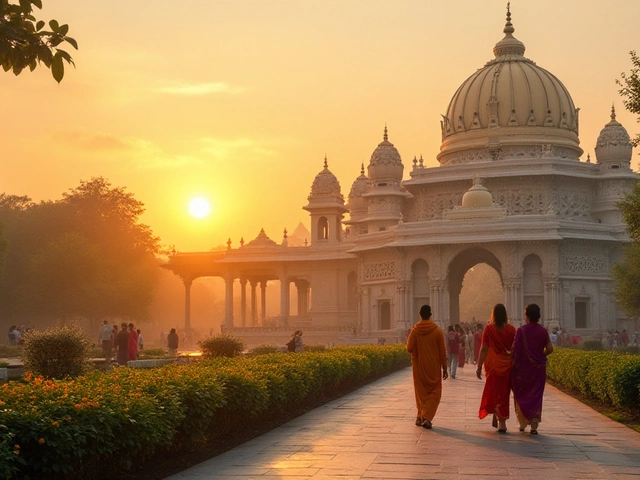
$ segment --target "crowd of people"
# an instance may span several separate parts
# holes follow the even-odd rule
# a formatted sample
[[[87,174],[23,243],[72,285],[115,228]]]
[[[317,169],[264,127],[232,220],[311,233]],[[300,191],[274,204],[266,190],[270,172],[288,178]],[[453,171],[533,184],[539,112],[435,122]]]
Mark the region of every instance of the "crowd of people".
[[[482,419],[491,415],[493,427],[500,433],[507,433],[506,421],[509,417],[510,396],[513,391],[515,409],[520,431],[524,431],[529,425],[531,434],[536,435],[542,415],[542,401],[546,378],[546,357],[553,352],[554,346],[549,333],[539,322],[541,315],[539,305],[529,304],[525,310],[526,323],[517,329],[509,323],[506,309],[503,304],[496,304],[493,309],[490,321],[485,327],[477,323],[472,339],[470,330],[459,325],[449,326],[446,336],[431,319],[432,313],[429,305],[421,306],[420,320],[411,330],[407,339],[407,349],[411,355],[414,387],[417,410],[416,425],[430,429],[442,395],[442,381],[450,377],[454,380],[458,368],[472,362],[477,366],[476,374],[478,379],[482,379],[483,366],[486,379],[480,403],[478,417]],[[473,358],[468,354],[473,350]]]
[[[605,347],[609,349],[614,349],[620,347],[634,346],[636,347],[640,346],[639,344],[640,340],[640,335],[636,331],[630,336],[626,330],[627,329],[623,329],[622,332],[609,330],[606,335],[604,339]]]

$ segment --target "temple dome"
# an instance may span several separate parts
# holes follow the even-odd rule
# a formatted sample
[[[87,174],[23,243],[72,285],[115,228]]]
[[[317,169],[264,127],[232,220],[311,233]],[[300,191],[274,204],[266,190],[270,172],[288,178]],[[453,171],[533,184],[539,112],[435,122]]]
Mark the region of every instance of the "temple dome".
[[[443,142],[438,156],[442,163],[448,163],[445,154],[463,149],[486,148],[488,144],[495,143],[495,136],[501,135],[505,141],[520,145],[553,144],[571,148],[577,152],[576,159],[583,151],[579,148],[578,131],[578,112],[567,89],[557,77],[524,56],[525,45],[513,36],[514,29],[508,11],[504,38],[496,44],[493,50],[495,57],[465,80],[455,93],[441,122]]]
[[[386,182],[394,184],[399,183],[402,179],[404,169],[400,155],[398,151],[392,143],[388,141],[388,135],[386,126],[385,125],[383,140],[377,147],[372,154],[368,168],[368,178],[377,185],[381,182]]]
[[[370,190],[371,184],[368,178],[364,173],[364,165],[362,165],[360,174],[353,183],[348,198],[348,206],[352,218],[355,217],[360,216],[366,213],[368,206],[367,199],[362,197],[362,195]]]
[[[276,242],[269,238],[266,234],[263,227],[256,238],[245,245],[245,247],[268,247],[277,246]]]
[[[310,197],[335,197],[343,201],[344,199],[342,195],[340,185],[338,180],[332,172],[328,168],[327,158],[325,157],[323,170],[316,176],[312,184]]]
[[[462,201],[462,208],[491,208],[493,205],[493,199],[492,195],[482,184],[479,178],[476,178],[473,185],[463,196]]]
[[[611,121],[607,123],[600,133],[596,143],[595,152],[598,163],[614,163],[623,166],[629,166],[632,158],[632,147],[629,135],[627,131],[616,119],[615,108],[612,106],[611,117]]]

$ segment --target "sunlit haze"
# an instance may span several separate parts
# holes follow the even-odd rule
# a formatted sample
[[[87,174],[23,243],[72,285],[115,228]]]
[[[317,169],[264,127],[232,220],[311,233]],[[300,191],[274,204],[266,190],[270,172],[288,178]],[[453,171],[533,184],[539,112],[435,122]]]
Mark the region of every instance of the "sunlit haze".
[[[80,49],[72,54],[78,68],[68,68],[60,86],[44,68],[15,77],[9,73],[0,74],[3,119],[0,140],[3,146],[0,192],[29,196],[36,200],[59,199],[63,192],[94,176],[102,176],[133,193],[147,207],[142,219],[166,245],[174,245],[178,251],[207,250],[231,239],[233,248],[256,237],[261,229],[279,243],[285,227],[292,232],[301,220],[309,226],[304,206],[315,175],[321,171],[326,153],[330,170],[338,177],[344,197],[382,137],[384,124],[403,159],[407,179],[413,155],[424,156],[426,166],[435,166],[441,140],[439,122],[459,84],[493,57],[492,46],[503,37],[507,1],[425,0],[270,1],[236,2],[207,0],[167,1],[106,1],[48,0],[36,17],[68,23]],[[608,121],[612,102],[617,106],[618,119],[633,136],[639,131],[635,117],[624,110],[615,79],[632,68],[628,51],[640,48],[637,24],[640,13],[639,0],[596,1],[592,0],[517,0],[510,2],[515,36],[527,46],[525,55],[560,78],[580,109],[580,145],[592,156],[598,133]],[[196,193],[215,202],[215,212],[197,221],[185,209]]]
[[[194,197],[189,203],[188,209],[190,214],[194,217],[198,218],[202,218],[206,217],[211,213],[211,207],[210,202],[206,199],[202,197]]]

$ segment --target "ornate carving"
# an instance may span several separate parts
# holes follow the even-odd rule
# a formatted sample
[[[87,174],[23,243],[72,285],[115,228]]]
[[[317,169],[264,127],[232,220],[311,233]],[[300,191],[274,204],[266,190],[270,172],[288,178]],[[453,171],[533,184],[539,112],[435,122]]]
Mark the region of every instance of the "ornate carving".
[[[487,162],[497,160],[521,158],[545,158],[550,157],[566,159],[579,160],[577,152],[569,148],[559,147],[549,144],[539,146],[520,146],[508,147],[502,146],[498,149],[492,148],[470,150],[452,153],[441,156],[439,160],[442,165],[450,165],[474,163]]]
[[[397,262],[393,261],[380,262],[382,263],[366,264],[364,266],[364,280],[374,280],[394,277],[396,273],[396,263]]]
[[[607,273],[607,258],[603,256],[583,255],[563,255],[560,260],[560,269],[563,273],[586,274]]]

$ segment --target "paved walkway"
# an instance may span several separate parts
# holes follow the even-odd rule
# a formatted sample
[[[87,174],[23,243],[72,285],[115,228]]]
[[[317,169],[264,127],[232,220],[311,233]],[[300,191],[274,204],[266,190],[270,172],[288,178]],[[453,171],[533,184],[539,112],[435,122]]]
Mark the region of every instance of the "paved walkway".
[[[431,431],[414,425],[416,415],[410,369],[402,370],[310,412],[258,438],[169,478],[173,480],[271,480],[433,479],[490,479],[506,477],[521,479],[585,479],[640,478],[640,434],[599,414],[590,408],[550,386],[545,391],[543,419],[537,436],[519,432],[513,411],[507,424],[509,431],[503,435],[496,433],[489,418],[478,420],[477,413],[484,382],[475,378],[475,366],[470,365],[458,370],[457,379],[445,381],[443,397]]]

